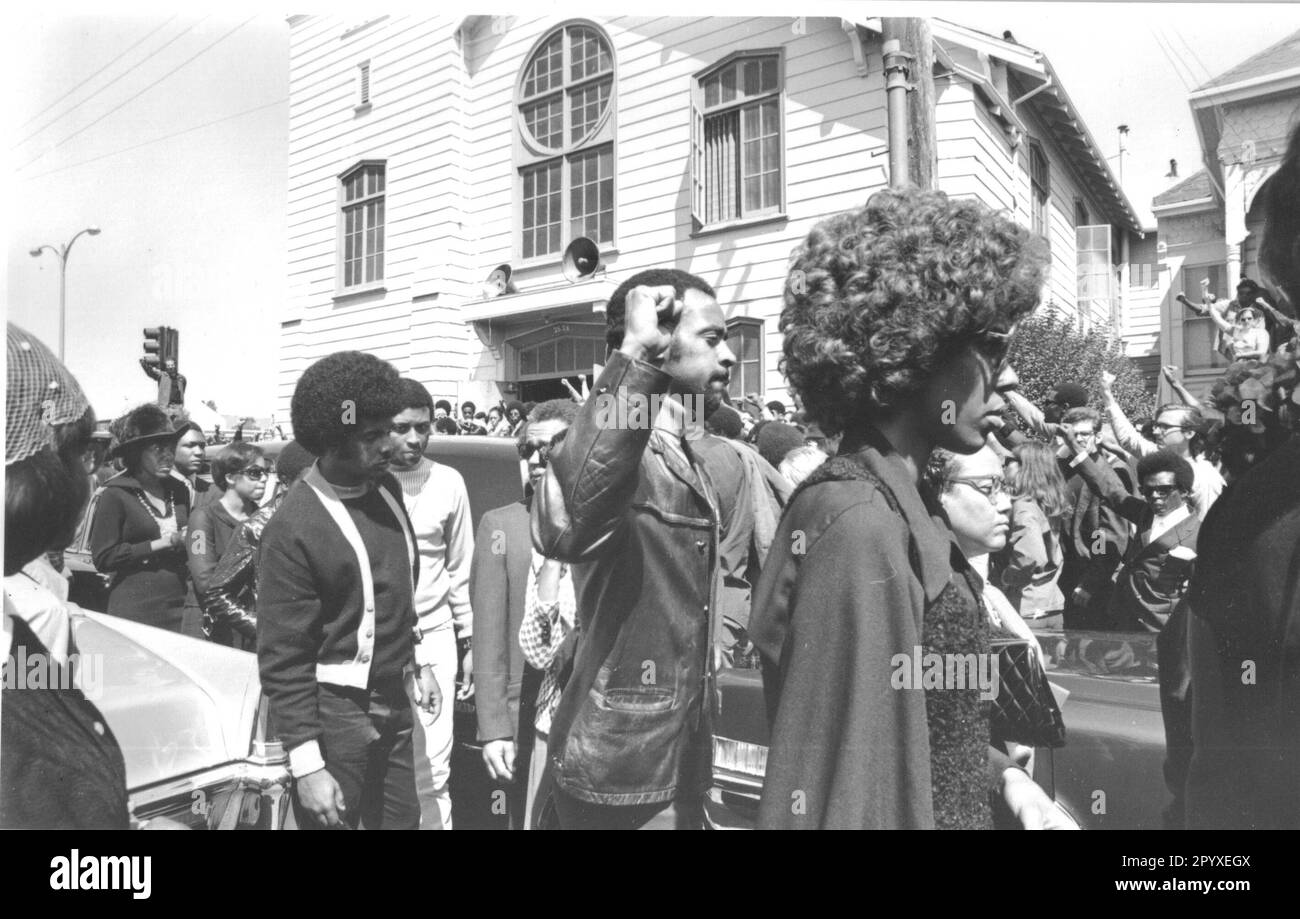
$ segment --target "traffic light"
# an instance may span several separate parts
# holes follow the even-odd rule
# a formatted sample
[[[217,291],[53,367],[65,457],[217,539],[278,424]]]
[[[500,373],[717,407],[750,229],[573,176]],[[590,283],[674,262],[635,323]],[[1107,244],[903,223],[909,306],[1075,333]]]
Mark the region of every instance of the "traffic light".
[[[162,372],[165,343],[169,329],[165,327],[148,327],[143,330],[144,340],[143,344],[144,356],[141,360],[141,364],[147,374],[152,378],[157,378],[157,374]]]
[[[163,339],[162,362],[164,369],[170,372],[179,372],[179,331],[169,327],[163,327],[164,335]]]

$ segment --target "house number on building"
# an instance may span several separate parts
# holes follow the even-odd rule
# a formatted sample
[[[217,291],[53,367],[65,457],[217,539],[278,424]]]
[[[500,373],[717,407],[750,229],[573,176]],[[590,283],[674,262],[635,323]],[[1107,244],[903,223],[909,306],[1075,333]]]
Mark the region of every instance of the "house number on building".
[[[569,333],[570,329],[569,325],[565,324],[560,324],[552,327],[552,333],[556,336]]]

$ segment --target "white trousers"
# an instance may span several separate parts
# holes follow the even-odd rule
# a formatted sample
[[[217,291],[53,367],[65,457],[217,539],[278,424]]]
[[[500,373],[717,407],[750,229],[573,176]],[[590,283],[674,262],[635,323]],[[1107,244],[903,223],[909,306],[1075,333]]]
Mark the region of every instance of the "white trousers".
[[[423,636],[423,643],[430,643],[434,654],[433,670],[442,698],[442,708],[436,720],[416,705],[413,740],[416,787],[421,811],[420,830],[452,829],[451,801],[448,783],[452,750],[455,694],[455,678],[458,665],[454,626],[449,622],[446,627],[433,630]]]

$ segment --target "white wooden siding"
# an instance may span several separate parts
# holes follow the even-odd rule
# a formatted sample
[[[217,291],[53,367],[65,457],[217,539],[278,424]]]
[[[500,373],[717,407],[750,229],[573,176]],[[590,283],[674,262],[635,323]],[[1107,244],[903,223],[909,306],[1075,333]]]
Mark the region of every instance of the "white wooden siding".
[[[302,321],[282,331],[278,411],[286,413],[294,384],[305,365],[335,349],[360,347],[373,351],[447,398],[495,399],[506,368],[460,317],[461,304],[479,297],[479,284],[496,264],[512,263],[520,291],[562,283],[558,256],[520,265],[513,133],[516,129],[515,88],[526,57],[543,35],[566,19],[554,17],[480,17],[459,44],[455,32],[462,18],[400,16],[343,39],[349,21],[310,16],[291,27],[288,224],[288,301],[283,318]],[[714,285],[727,314],[762,318],[766,394],[789,401],[777,364],[782,352],[777,326],[791,252],[819,219],[862,204],[886,182],[886,117],[878,38],[868,42],[868,75],[860,76],[839,18],[807,18],[799,35],[792,17],[745,18],[617,17],[597,22],[613,46],[616,78],[616,250],[607,257],[609,279],[621,280],[644,268],[672,265],[697,273]],[[693,76],[737,50],[773,48],[783,53],[785,219],[692,237],[689,102]],[[937,118],[940,187],[1008,210],[1028,224],[1026,167],[966,82],[940,85]],[[363,157],[386,161],[385,292],[335,300],[338,247],[338,175]],[[1074,307],[1073,185],[1054,145],[1045,143],[1052,166],[1053,294]],[[355,112],[354,66],[370,59],[372,109]]]

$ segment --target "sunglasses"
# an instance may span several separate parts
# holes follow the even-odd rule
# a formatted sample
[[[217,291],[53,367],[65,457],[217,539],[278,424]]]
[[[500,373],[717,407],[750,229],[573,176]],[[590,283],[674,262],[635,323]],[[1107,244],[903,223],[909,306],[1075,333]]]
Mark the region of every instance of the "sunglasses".
[[[260,467],[247,467],[236,474],[242,476],[251,481],[260,481],[268,476],[270,470]]]
[[[987,359],[994,369],[998,375],[1006,368],[1013,335],[1009,332],[983,331],[976,335],[974,346],[976,351]]]
[[[550,454],[562,441],[567,431],[562,431],[548,442],[541,442],[525,441],[517,444],[518,453],[521,459],[529,460],[535,453],[539,454],[539,461],[544,465],[549,463]]]
[[[978,491],[991,502],[996,502],[997,498],[1007,493],[1005,480],[999,476],[987,476],[985,477],[963,478],[956,478],[949,480],[952,484],[964,484]]]
[[[1176,486],[1172,485],[1160,485],[1158,486],[1141,486],[1140,491],[1144,496],[1149,497],[1153,496],[1163,498],[1169,497],[1176,490]]]
[[[413,423],[405,422],[403,423],[396,423],[391,426],[391,433],[399,435],[405,435],[414,429],[416,433],[422,436],[430,433],[433,425],[429,422]]]

